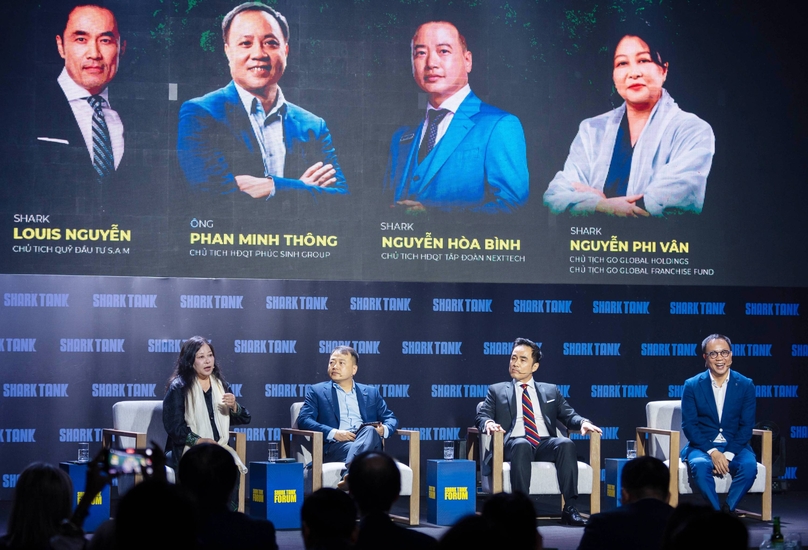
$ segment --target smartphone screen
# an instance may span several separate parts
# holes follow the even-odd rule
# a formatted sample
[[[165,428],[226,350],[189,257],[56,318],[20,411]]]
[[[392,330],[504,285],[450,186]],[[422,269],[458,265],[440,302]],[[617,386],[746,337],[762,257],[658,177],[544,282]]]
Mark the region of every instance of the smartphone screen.
[[[152,466],[151,449],[130,449],[121,450],[111,449],[107,453],[106,468],[107,472],[112,476],[124,474],[151,474],[153,470]]]

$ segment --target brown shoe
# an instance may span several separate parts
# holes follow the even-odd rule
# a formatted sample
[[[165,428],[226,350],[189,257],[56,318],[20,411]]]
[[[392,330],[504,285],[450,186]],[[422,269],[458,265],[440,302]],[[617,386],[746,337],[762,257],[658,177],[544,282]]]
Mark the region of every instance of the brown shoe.
[[[337,483],[337,488],[345,492],[349,492],[349,487],[348,474],[345,474],[338,484]]]

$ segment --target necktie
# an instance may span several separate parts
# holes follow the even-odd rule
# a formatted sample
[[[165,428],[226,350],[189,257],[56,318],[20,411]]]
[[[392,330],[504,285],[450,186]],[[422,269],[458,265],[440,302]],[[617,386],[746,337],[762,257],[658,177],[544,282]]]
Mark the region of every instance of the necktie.
[[[427,114],[428,120],[426,133],[423,138],[420,145],[418,162],[421,163],[428,154],[435,146],[437,136],[438,126],[443,119],[450,111],[446,109],[429,109]]]
[[[92,126],[93,160],[93,166],[97,174],[97,179],[99,183],[104,183],[114,171],[114,159],[109,131],[104,116],[102,109],[104,99],[98,95],[93,95],[86,99],[93,109]]]
[[[522,397],[523,419],[526,439],[534,446],[538,446],[540,439],[536,426],[535,417],[533,411],[531,399],[528,392],[528,384],[522,384],[521,386],[523,390]]]

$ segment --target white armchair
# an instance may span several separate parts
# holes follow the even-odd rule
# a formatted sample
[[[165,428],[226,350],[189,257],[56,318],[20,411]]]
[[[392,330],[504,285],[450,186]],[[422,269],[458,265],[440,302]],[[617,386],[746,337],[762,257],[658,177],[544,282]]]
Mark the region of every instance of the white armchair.
[[[321,432],[299,429],[297,421],[303,402],[296,402],[290,406],[291,428],[282,429],[281,458],[291,457],[306,465],[311,463],[311,468],[304,468],[304,492],[308,494],[322,487],[336,488],[341,478],[341,473],[345,466],[342,462],[323,463],[323,436]],[[397,435],[408,437],[408,464],[395,460],[401,475],[401,488],[400,495],[409,497],[409,516],[390,515],[393,519],[413,526],[419,524],[420,502],[420,435],[418,431],[406,430],[396,430]]]
[[[647,426],[636,428],[637,452],[638,456],[649,455],[664,461],[670,469],[670,505],[676,507],[680,494],[692,494],[687,466],[680,458],[680,452],[687,445],[688,441],[681,429],[682,420],[681,401],[677,400],[651,401],[646,406]],[[757,493],[761,495],[761,513],[739,510],[737,512],[766,521],[772,520],[772,435],[771,431],[754,429],[753,436],[762,437],[760,461],[757,465],[757,476],[749,493]],[[717,493],[727,493],[731,482],[730,475],[715,479]]]
[[[504,460],[503,432],[499,432],[489,435],[479,431],[476,427],[468,427],[467,432],[467,459],[476,460],[479,468],[482,464],[486,452],[493,447],[492,466],[492,474],[488,476],[480,474],[481,492],[492,494],[503,492],[511,493],[510,464]],[[589,464],[578,461],[578,493],[582,495],[590,494],[590,513],[594,514],[600,512],[600,493],[601,487],[600,476],[601,462],[600,451],[601,435],[597,433],[589,433],[590,459]],[[561,495],[555,464],[551,462],[540,462],[534,461],[531,466],[531,478],[529,491],[530,495]],[[483,402],[477,404],[478,413]]]

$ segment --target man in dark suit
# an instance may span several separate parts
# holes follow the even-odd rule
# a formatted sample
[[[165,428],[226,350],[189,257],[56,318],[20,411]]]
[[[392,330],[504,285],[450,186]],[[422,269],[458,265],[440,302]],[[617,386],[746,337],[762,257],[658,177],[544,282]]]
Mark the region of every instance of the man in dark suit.
[[[177,151],[180,166],[192,189],[235,198],[269,200],[278,192],[289,190],[305,191],[313,195],[348,193],[348,188],[338,162],[330,133],[323,119],[286,100],[278,83],[285,71],[289,49],[289,27],[285,17],[274,9],[259,2],[247,2],[236,7],[225,16],[222,25],[225,50],[233,81],[225,87],[184,103],[180,109]]]
[[[682,429],[689,442],[681,453],[681,458],[687,461],[691,482],[699,493],[715,508],[734,513],[737,504],[753,485],[757,471],[757,461],[750,445],[755,419],[755,387],[752,380],[730,369],[732,362],[732,345],[729,338],[720,334],[710,334],[701,344],[707,370],[685,381],[682,397]],[[732,481],[725,503],[721,506],[716,492],[714,476],[731,475]]]
[[[129,197],[127,208],[131,207],[132,190],[127,188],[127,179],[123,174],[129,158],[130,140],[124,138],[124,118],[120,113],[121,103],[110,98],[109,86],[116,75],[127,43],[121,38],[115,16],[109,9],[95,5],[81,5],[70,11],[63,31],[56,36],[57,51],[64,60],[64,67],[58,78],[41,83],[27,99],[33,105],[18,116],[28,117],[24,124],[30,133],[27,148],[22,151],[22,162],[28,164],[22,192],[11,198],[35,212],[88,214],[109,212]]]
[[[469,88],[468,75],[472,67],[472,54],[467,48],[465,39],[451,22],[427,22],[418,28],[412,40],[412,65],[414,78],[419,87],[428,94],[429,102],[424,119],[417,125],[398,129],[392,137],[387,172],[384,181],[385,201],[414,212],[432,209],[451,212],[462,211],[492,213],[514,211],[527,201],[529,190],[529,183],[524,132],[517,117],[481,101]]]
[[[674,509],[667,503],[670,497],[669,488],[670,475],[667,466],[659,459],[649,456],[643,456],[634,459],[625,464],[622,471],[621,506],[614,510],[592,515],[589,519],[577,550],[601,550],[610,549],[621,550],[629,548],[639,550],[657,550],[661,548],[663,535],[669,518]]]
[[[376,388],[372,386],[356,383],[353,378],[358,369],[358,355],[352,347],[338,346],[331,354],[328,366],[329,381],[312,385],[307,390],[305,400],[298,417],[298,426],[302,429],[323,432],[325,441],[323,461],[328,462],[346,462],[346,470],[358,454],[366,451],[382,449],[382,438],[387,438],[397,430],[398,421]]]
[[[582,417],[568,404],[556,385],[534,382],[533,374],[538,369],[542,354],[538,345],[526,338],[517,338],[512,349],[509,370],[512,380],[491,385],[485,400],[476,417],[476,424],[479,430],[489,434],[497,431],[504,432],[504,459],[510,462],[512,490],[529,494],[532,461],[549,461],[555,463],[559,486],[565,502],[562,514],[562,523],[579,526],[586,524],[576,508],[578,477],[577,455],[574,443],[566,437],[556,437],[556,422],[560,423],[570,430],[601,433],[601,429]],[[482,475],[490,475],[492,454],[489,449],[483,460]]]
[[[351,464],[349,471],[350,478],[349,491],[359,509],[360,517],[359,531],[356,546],[356,550],[386,548],[392,550],[408,550],[412,549],[427,550],[438,547],[437,540],[423,533],[396,525],[389,516],[390,509],[399,496],[401,483],[399,470],[393,458],[381,451],[369,451],[357,455]],[[410,498],[418,498],[415,494]]]

